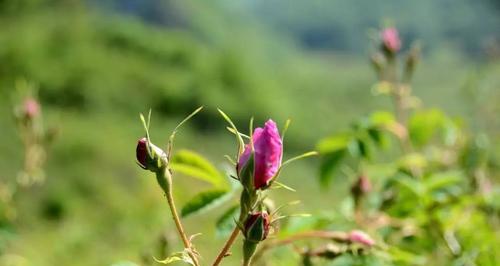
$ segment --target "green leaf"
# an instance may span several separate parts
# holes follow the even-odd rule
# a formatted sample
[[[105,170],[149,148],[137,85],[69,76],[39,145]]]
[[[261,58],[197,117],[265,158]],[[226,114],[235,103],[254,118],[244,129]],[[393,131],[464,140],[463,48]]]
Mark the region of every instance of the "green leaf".
[[[425,187],[419,182],[413,178],[409,176],[405,175],[397,175],[393,180],[400,184],[402,187],[407,188],[407,189],[418,197],[422,197],[424,195],[425,191]]]
[[[174,155],[170,163],[171,168],[175,171],[192,177],[197,178],[210,183],[216,187],[227,187],[226,179],[223,174],[218,171],[209,161],[200,155],[192,151],[186,150],[181,150]]]
[[[406,155],[405,155],[398,160],[398,164],[401,168],[406,170],[411,171],[411,169],[422,169],[428,166],[428,162],[424,155],[423,155],[419,153],[411,153]]]
[[[386,126],[395,122],[395,119],[393,114],[389,112],[383,111],[379,111],[372,113],[370,116],[370,121],[373,126]]]
[[[452,186],[460,184],[464,179],[464,176],[462,172],[456,171],[447,171],[449,172],[445,172],[435,173],[430,176],[424,180],[424,184],[426,188],[427,191],[430,192],[446,188]]]
[[[365,158],[366,159],[371,159],[373,155],[370,140],[366,138],[357,138],[355,141],[355,142],[357,146],[357,151],[361,157]]]
[[[215,189],[202,192],[196,195],[190,200],[185,204],[181,211],[181,216],[184,217],[205,211],[217,206],[229,198],[230,194],[228,190],[222,189]]]
[[[409,125],[409,132],[411,141],[416,145],[421,146],[426,145],[437,132],[442,130],[446,121],[445,115],[439,110],[435,109],[430,109],[432,110],[428,110],[417,112],[410,118]]]
[[[172,254],[163,260],[159,260],[154,257],[153,257],[156,262],[163,264],[168,264],[179,261],[183,261],[188,264],[193,265],[194,265],[194,263],[190,257],[187,250],[185,250],[181,252],[176,252]]]
[[[231,207],[227,210],[217,219],[216,224],[216,231],[217,235],[221,237],[225,237],[229,235],[236,226],[237,226],[235,222],[238,218],[240,211],[239,204],[238,204]]]
[[[367,132],[370,138],[378,147],[383,148],[388,148],[389,142],[389,140],[382,130],[381,130],[377,128],[371,128],[367,130]]]
[[[340,164],[346,153],[346,149],[342,149],[322,156],[322,159],[320,167],[320,182],[323,186],[327,186],[330,184],[331,180],[338,168]]]
[[[352,135],[348,133],[342,133],[324,139],[319,142],[317,146],[317,150],[322,154],[328,153],[332,153],[340,150],[344,150],[348,145],[352,139]]]

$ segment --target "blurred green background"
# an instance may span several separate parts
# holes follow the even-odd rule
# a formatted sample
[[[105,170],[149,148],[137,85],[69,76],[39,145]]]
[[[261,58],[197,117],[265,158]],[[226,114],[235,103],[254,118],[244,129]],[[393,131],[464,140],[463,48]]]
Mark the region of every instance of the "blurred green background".
[[[161,257],[156,248],[159,236],[166,232],[173,252],[180,249],[166,205],[152,174],[143,172],[135,163],[134,152],[136,141],[144,133],[137,114],[152,108],[152,140],[164,146],[171,130],[186,115],[199,106],[205,106],[205,110],[182,129],[178,136],[176,146],[196,150],[224,169],[224,154],[233,154],[235,144],[216,108],[221,108],[232,117],[240,128],[247,128],[248,121],[253,115],[258,125],[271,117],[282,126],[287,118],[293,119],[285,144],[288,157],[312,149],[319,138],[345,128],[352,120],[376,108],[391,110],[390,100],[371,95],[371,87],[376,79],[367,58],[373,46],[370,41],[379,27],[393,22],[400,30],[405,50],[417,39],[423,46],[423,57],[414,81],[414,91],[428,107],[440,107],[452,116],[462,116],[470,131],[489,133],[496,155],[500,152],[500,41],[500,2],[494,0],[350,1],[306,1],[220,0],[216,1],[126,0],[122,1],[76,0],[1,0],[0,6],[0,179],[13,179],[22,166],[23,154],[12,111],[16,80],[25,79],[36,85],[47,124],[58,127],[59,136],[50,148],[46,168],[47,180],[44,185],[29,188],[16,198],[17,220],[14,226],[4,226],[1,232],[0,249],[22,265],[107,265],[126,260],[142,264],[153,256]],[[321,190],[317,181],[317,164],[313,158],[291,166],[282,174],[282,182],[299,189],[299,195],[279,190],[275,198],[281,203],[301,197],[303,204],[295,209],[327,215],[347,192],[347,184],[340,183],[327,190]],[[204,232],[195,242],[208,263],[225,239],[216,236],[213,224],[220,211],[216,210],[204,216],[188,217],[185,222],[189,233]],[[207,185],[179,175],[176,179],[175,195],[180,205]],[[229,258],[226,265],[234,265],[238,258]]]

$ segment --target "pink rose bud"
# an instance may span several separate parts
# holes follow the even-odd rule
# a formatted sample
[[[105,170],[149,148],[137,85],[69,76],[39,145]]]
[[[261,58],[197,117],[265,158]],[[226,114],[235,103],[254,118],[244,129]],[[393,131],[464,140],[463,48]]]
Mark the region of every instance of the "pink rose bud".
[[[23,108],[24,114],[26,118],[32,119],[40,114],[40,106],[38,102],[34,99],[32,98],[28,98],[24,101]]]
[[[381,36],[384,48],[391,53],[396,53],[400,50],[401,46],[401,42],[397,29],[393,27],[383,29]]]
[[[253,133],[252,139],[254,148],[253,159],[253,184],[255,189],[263,189],[269,186],[271,181],[275,176],[281,164],[282,156],[282,141],[276,123],[269,119],[265,124],[264,128],[256,128]],[[247,144],[244,151],[240,156],[237,166],[238,174],[242,180],[246,177],[241,176],[245,167],[251,167],[247,163],[249,162],[252,155],[252,150],[250,144]]]
[[[257,212],[249,215],[244,225],[244,235],[246,240],[252,242],[259,242],[265,240],[267,237],[269,232],[271,220],[269,214],[266,212]]]
[[[349,233],[349,241],[352,243],[356,243],[364,245],[370,247],[374,245],[376,243],[375,242],[369,235],[362,231],[358,230],[354,230]]]
[[[360,191],[364,194],[368,193],[371,191],[372,187],[371,183],[368,177],[364,175],[362,175],[361,177],[360,175],[358,182]]]
[[[370,181],[368,177],[365,175],[360,175],[357,180],[353,185],[351,188],[351,194],[353,195],[355,202],[355,206],[359,206],[361,198],[372,190],[372,186]]]
[[[136,157],[137,161],[142,168],[148,170],[155,171],[159,168],[158,161],[160,159],[166,159],[166,153],[158,147],[151,143],[150,144],[150,150],[151,154],[149,154],[147,148],[148,142],[146,138],[142,138],[138,140],[136,151]]]

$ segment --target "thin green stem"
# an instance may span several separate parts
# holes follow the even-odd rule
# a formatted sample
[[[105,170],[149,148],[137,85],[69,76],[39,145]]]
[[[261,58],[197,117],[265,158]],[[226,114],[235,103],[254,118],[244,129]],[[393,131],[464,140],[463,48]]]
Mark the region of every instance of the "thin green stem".
[[[190,241],[186,235],[175,206],[174,200],[172,194],[172,177],[169,169],[162,167],[157,175],[157,179],[158,183],[165,193],[170,210],[178,232],[184,246],[188,251],[188,253],[193,262],[195,266],[199,266],[198,260],[196,256],[193,252],[192,247]]]

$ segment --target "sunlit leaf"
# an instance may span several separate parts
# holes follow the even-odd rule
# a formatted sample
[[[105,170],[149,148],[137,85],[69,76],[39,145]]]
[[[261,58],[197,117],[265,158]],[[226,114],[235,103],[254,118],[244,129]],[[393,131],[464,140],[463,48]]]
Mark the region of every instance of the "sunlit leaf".
[[[421,169],[426,167],[428,163],[426,157],[419,153],[411,153],[404,156],[399,159],[398,163],[400,167],[407,170],[416,169]]]
[[[374,126],[386,126],[390,124],[395,122],[395,119],[393,114],[389,112],[383,111],[378,111],[371,114],[370,117],[371,124]]]
[[[190,200],[185,204],[181,211],[181,216],[184,217],[198,213],[206,211],[215,207],[222,203],[229,198],[230,194],[228,190],[220,189],[216,189],[203,192],[196,195]]]
[[[464,179],[464,177],[463,173],[456,171],[448,171],[450,172],[445,172],[435,173],[428,177],[424,180],[424,184],[426,188],[427,191],[432,191],[441,189],[461,183]]]
[[[186,150],[181,150],[174,155],[170,164],[171,168],[175,171],[192,177],[197,178],[210,183],[217,187],[227,187],[226,179],[223,174],[218,171],[209,161],[202,156],[192,151]]]
[[[351,134],[347,133],[341,133],[343,134],[338,134],[321,140],[317,145],[317,149],[320,153],[321,154],[332,153],[337,151],[346,149],[349,143],[352,139],[352,138]]]
[[[436,133],[442,130],[445,122],[445,117],[443,113],[439,110],[435,109],[430,109],[432,110],[428,110],[417,112],[410,118],[409,123],[409,130],[410,138],[415,145],[421,146],[427,144]]]
[[[410,191],[414,194],[419,197],[422,197],[425,192],[425,187],[417,180],[416,179],[406,175],[399,175],[394,178],[394,182],[395,181]]]
[[[190,257],[188,253],[189,252],[185,250],[181,252],[176,252],[172,254],[166,258],[162,260],[156,259],[158,258],[153,257],[156,262],[163,264],[168,264],[179,261],[183,261],[188,264],[193,265],[194,265],[194,263],[192,259]]]

